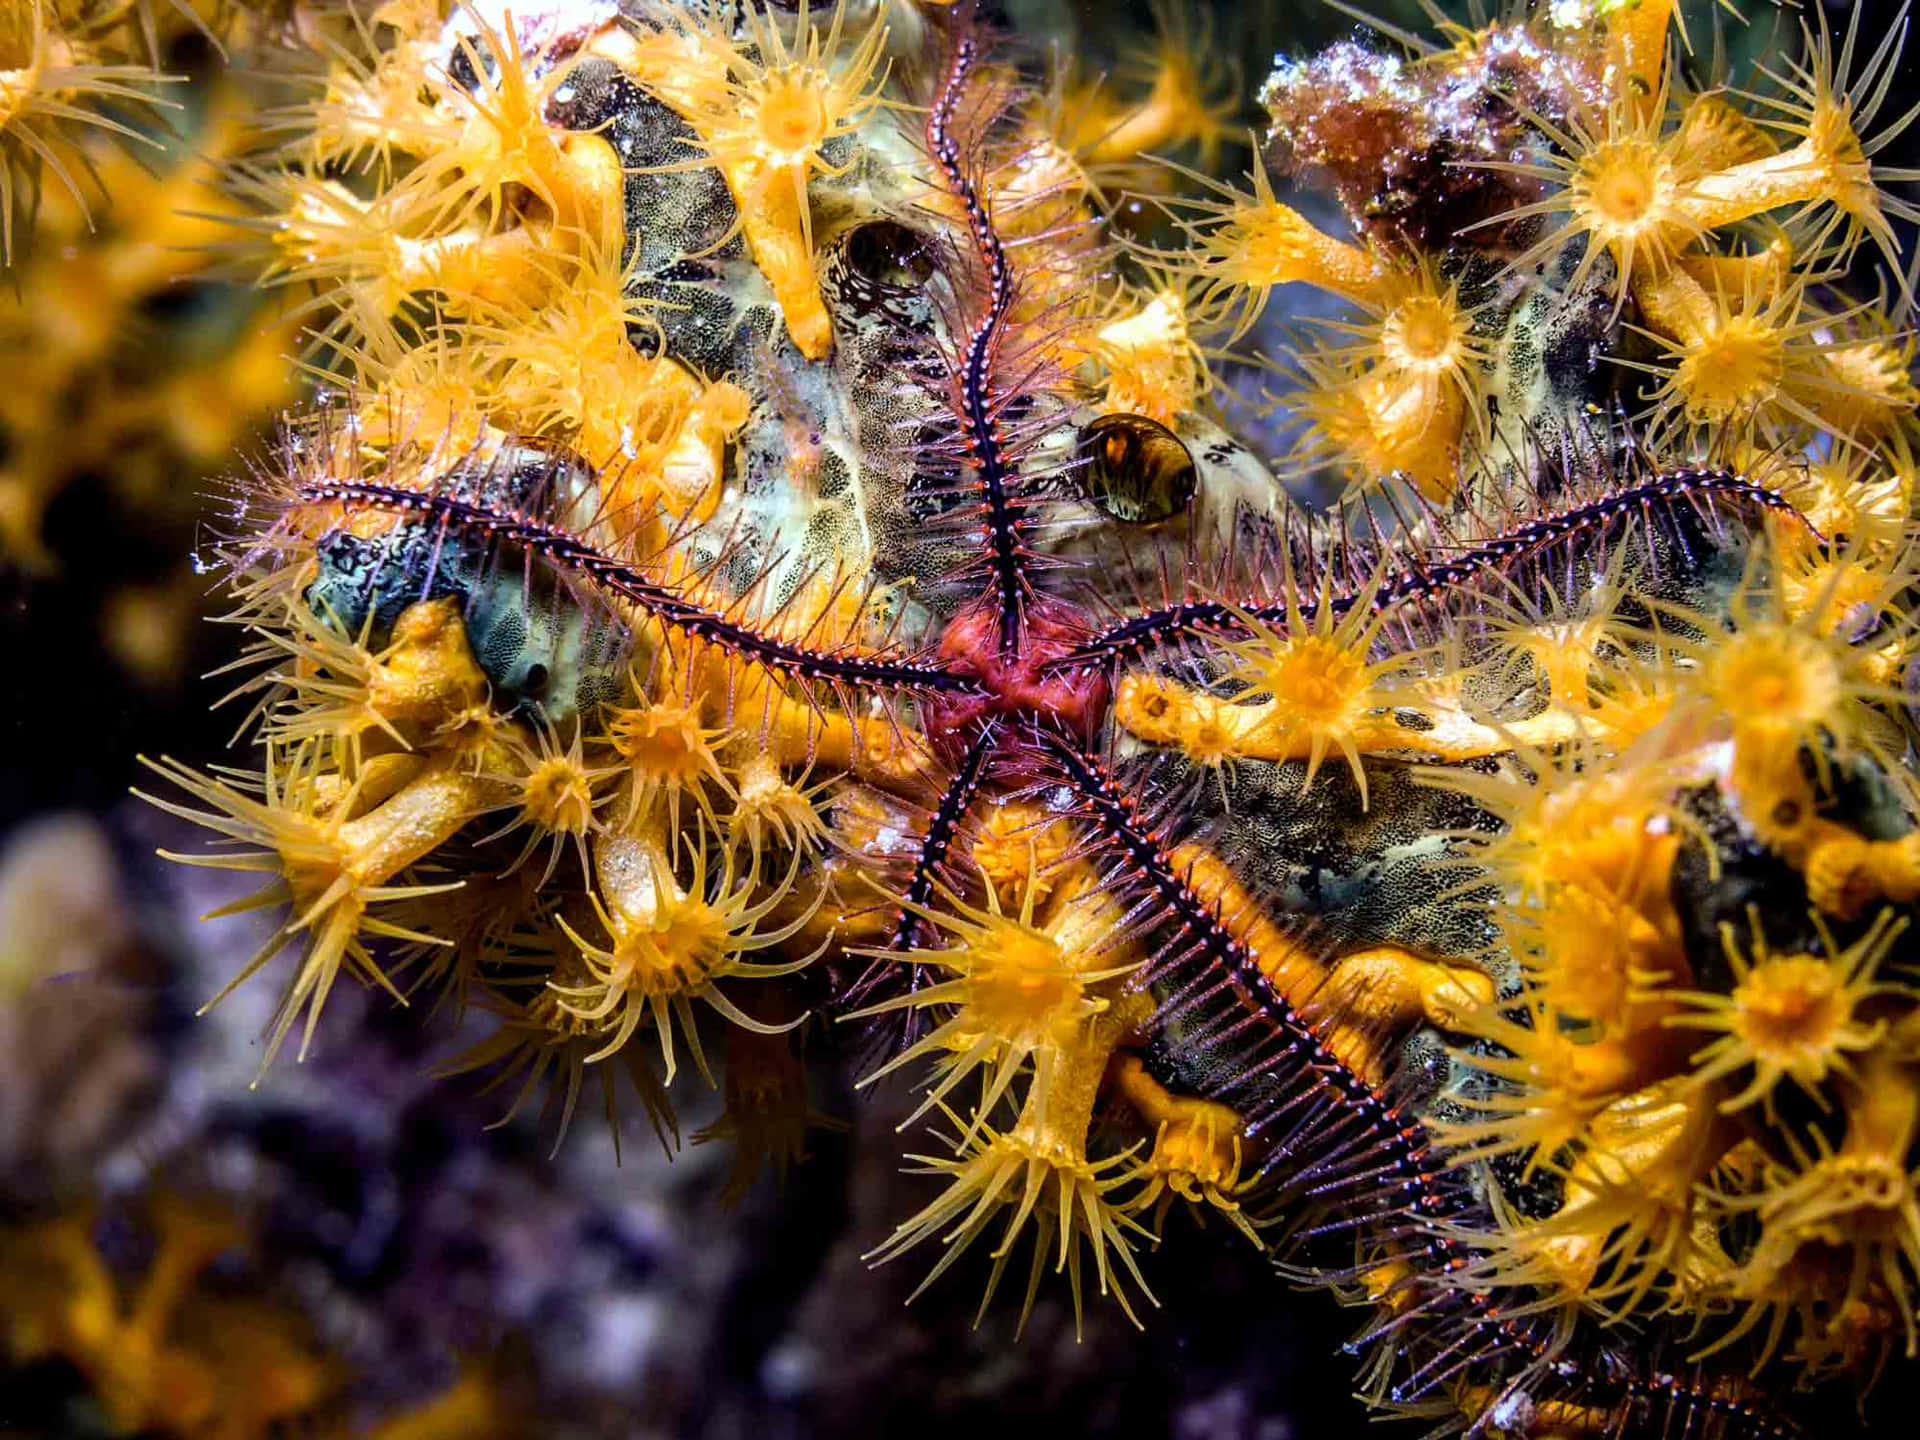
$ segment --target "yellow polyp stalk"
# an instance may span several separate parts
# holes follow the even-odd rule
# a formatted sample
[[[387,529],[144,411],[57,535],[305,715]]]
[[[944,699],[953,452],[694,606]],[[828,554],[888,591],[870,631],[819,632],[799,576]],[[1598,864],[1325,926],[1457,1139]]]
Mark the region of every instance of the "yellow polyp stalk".
[[[1395,946],[1372,947],[1324,958],[1265,918],[1254,899],[1222,862],[1202,846],[1189,843],[1175,848],[1171,858],[1187,886],[1222,916],[1222,924],[1257,957],[1257,964],[1270,985],[1318,1031],[1323,1042],[1340,1061],[1372,1084],[1384,1082],[1387,1048],[1422,1021],[1448,1029],[1458,1028],[1464,1016],[1493,1000],[1492,984],[1482,971],[1466,966],[1425,959]]]
[[[1121,993],[1094,1019],[1085,1041],[1060,1056],[1043,1114],[1030,1094],[1011,1130],[998,1134],[975,1120],[954,1159],[922,1157],[928,1172],[952,1177],[946,1192],[905,1223],[865,1258],[881,1264],[938,1235],[945,1250],[913,1295],[921,1294],[963,1254],[1005,1206],[1014,1207],[991,1254],[992,1268],[976,1324],[985,1315],[1016,1245],[1030,1221],[1036,1231],[1019,1329],[1024,1327],[1050,1254],[1057,1255],[1053,1269],[1068,1274],[1078,1336],[1082,1314],[1081,1239],[1092,1249],[1100,1293],[1114,1295],[1129,1318],[1138,1324],[1122,1278],[1153,1300],[1132,1254],[1133,1236],[1151,1241],[1151,1235],[1109,1196],[1138,1179],[1131,1151],[1094,1161],[1085,1149],[1093,1111],[1116,1046],[1151,1013],[1153,1001],[1143,993]]]
[[[1646,119],[1663,100],[1665,68],[1669,36],[1676,9],[1675,0],[1629,0],[1612,8],[1605,18],[1613,64],[1616,69],[1615,92],[1618,98],[1631,104]]]
[[[1378,298],[1385,270],[1368,251],[1320,232],[1294,210],[1273,198],[1263,167],[1254,168],[1255,198],[1226,213],[1222,228],[1205,236],[1212,274],[1219,280],[1260,293],[1282,284],[1304,283],[1361,304]]]
[[[1786,207],[1837,199],[1842,183],[1834,168],[1835,159],[1810,139],[1782,152],[1756,158],[1691,181],[1682,203],[1686,215],[1701,231],[1715,229]]]

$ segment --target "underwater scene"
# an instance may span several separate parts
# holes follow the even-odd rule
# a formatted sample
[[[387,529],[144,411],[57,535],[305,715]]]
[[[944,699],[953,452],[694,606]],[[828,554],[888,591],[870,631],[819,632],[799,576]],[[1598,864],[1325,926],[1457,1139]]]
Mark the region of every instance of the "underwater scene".
[[[0,738],[0,1440],[633,1440],[1008,1433],[1216,1440],[1465,1435],[1497,1440],[1786,1440],[1913,1433],[1920,1355],[1920,47],[1907,0],[0,0]]]

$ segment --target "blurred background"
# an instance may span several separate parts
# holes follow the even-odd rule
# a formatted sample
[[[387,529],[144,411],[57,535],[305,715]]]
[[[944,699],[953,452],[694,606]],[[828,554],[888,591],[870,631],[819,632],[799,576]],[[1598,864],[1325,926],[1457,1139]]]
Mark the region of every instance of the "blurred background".
[[[215,707],[236,642],[201,564],[231,481],[268,454],[272,416],[300,399],[296,328],[277,299],[228,275],[230,230],[207,161],[233,153],[262,94],[240,43],[225,55],[173,0],[139,10],[176,102],[156,146],[101,145],[90,157],[111,204],[83,211],[47,186],[35,236],[0,279],[0,813],[0,1436],[582,1436],[976,1435],[988,1424],[1080,1434],[1255,1440],[1344,1435],[1366,1422],[1340,1342],[1361,1317],[1284,1284],[1230,1229],[1173,1221],[1151,1274],[1160,1305],[1137,1333],[1113,1305],[1093,1304],[1080,1343],[1064,1299],[1046,1291],[1020,1344],[1005,1313],[973,1330],[974,1284],[943,1284],[908,1308],[921,1257],[873,1271],[859,1257],[924,1200],[926,1181],[900,1175],[902,1095],[852,1091],[859,1057],[813,1045],[815,1095],[843,1128],[814,1130],[806,1164],[735,1193],[728,1146],[689,1143],[670,1156],[634,1116],[620,1148],[590,1114],[551,1155],[551,1127],[535,1111],[490,1130],[511,1097],[426,1073],[473,1039],[357,989],[330,1002],[314,1057],[251,1088],[275,986],[249,985],[202,1019],[192,1013],[241,966],[272,927],[256,916],[203,924],[194,918],[245,893],[244,877],[166,865],[154,850],[198,847],[183,825],[127,796],[141,752],[217,764],[242,716]],[[1216,52],[1237,59],[1249,97],[1275,52],[1305,52],[1354,32],[1354,19],[1320,0],[1223,0],[1205,8]],[[1121,66],[1153,31],[1145,2],[1008,0],[1017,29],[1099,65]],[[1382,20],[1425,32],[1418,5],[1362,0]],[[1901,7],[1874,3],[1863,33],[1877,43]],[[690,1138],[719,1114],[716,1096],[683,1117]],[[1772,7],[1742,0],[1760,19],[1742,43],[1763,44]],[[1895,97],[1920,94],[1920,68],[1907,61]],[[54,1329],[91,1338],[51,1348]]]

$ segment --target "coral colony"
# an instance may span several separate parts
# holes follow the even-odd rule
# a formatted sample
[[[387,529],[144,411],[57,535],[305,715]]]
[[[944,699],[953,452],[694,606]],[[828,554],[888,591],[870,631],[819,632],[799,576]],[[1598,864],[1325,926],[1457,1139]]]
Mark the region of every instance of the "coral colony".
[[[908,1138],[927,1201],[871,1252],[986,1291],[982,1322],[1013,1336],[1042,1285],[1154,1324],[1150,1248],[1176,1208],[1214,1219],[1215,1239],[1360,1307],[1361,1390],[1380,1409],[1493,1436],[1790,1435],[1914,1358],[1920,1265],[1920,993],[1908,923],[1920,885],[1920,777],[1909,757],[1916,417],[1905,175],[1880,157],[1911,121],[1894,80],[1906,30],[1769,11],[1765,67],[1732,75],[1717,58],[1742,22],[1656,0],[1516,4],[1417,36],[1381,23],[1265,77],[1247,170],[1233,77],[1191,15],[1161,6],[1159,45],[1098,81],[998,28],[994,7],[915,0],[603,0],[476,7],[307,5],[256,28],[308,57],[259,144],[225,166],[228,255],[287,298],[322,384],[225,516],[246,767],[205,773],[162,759],[154,802],[231,842],[179,860],[257,873],[282,924],[232,984],[284,977],[264,1059],[325,1043],[325,1001],[341,979],[486,1017],[492,1032],[444,1068],[487,1075],[508,1107],[637,1104],[671,1147],[676,1086],[717,1083],[745,1162],[796,1160],[811,1119],[799,1046],[871,1047],[870,1080],[921,1087]],[[0,118],[12,211],[122,76],[60,5],[11,3],[1,28]],[[1274,407],[1258,446],[1224,429],[1227,381]],[[1344,497],[1309,514],[1286,484],[1331,473]],[[1329,294],[1333,318],[1280,326],[1305,286]],[[1320,224],[1279,199],[1293,182],[1330,197]]]

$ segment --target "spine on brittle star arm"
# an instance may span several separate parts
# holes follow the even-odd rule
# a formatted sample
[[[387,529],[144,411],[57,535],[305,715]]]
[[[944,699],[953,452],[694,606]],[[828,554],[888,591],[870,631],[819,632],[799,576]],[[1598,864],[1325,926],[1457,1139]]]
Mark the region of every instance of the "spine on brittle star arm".
[[[1792,518],[1817,539],[1824,539],[1780,493],[1734,470],[1682,468],[1667,471],[1584,504],[1530,519],[1446,557],[1393,571],[1365,592],[1334,595],[1328,602],[1336,614],[1343,614],[1364,598],[1375,611],[1441,598],[1451,588],[1561,543],[1605,531],[1636,514],[1649,515],[1658,508],[1695,501],[1719,499],[1754,505]],[[1233,602],[1203,598],[1169,605],[1126,619],[1092,635],[1056,663],[1062,667],[1118,658],[1194,633],[1238,632],[1244,628],[1242,615],[1271,624],[1289,619],[1286,600]],[[1295,607],[1304,618],[1313,619],[1317,606],[1309,597],[1299,597]]]
[[[900,913],[889,938],[888,949],[898,951],[909,948],[922,922],[916,913],[932,903],[939,869],[945,862],[961,819],[968,811],[985,778],[988,764],[998,738],[994,724],[982,724],[935,808],[915,863],[914,872],[902,897]]]
[[[1351,1212],[1302,1235],[1364,1227],[1395,1251],[1368,1259],[1356,1276],[1392,1258],[1409,1266],[1405,1296],[1362,1338],[1404,1353],[1409,1370],[1389,1392],[1396,1404],[1413,1404],[1441,1390],[1470,1365],[1507,1353],[1522,1362],[1516,1384],[1549,1386],[1558,1398],[1611,1411],[1624,1423],[1630,1409],[1656,1410],[1691,1424],[1712,1415],[1727,1435],[1780,1440],[1795,1433],[1786,1423],[1747,1404],[1664,1373],[1640,1374],[1618,1356],[1588,1357],[1592,1364],[1564,1353],[1566,1337],[1509,1287],[1476,1285],[1470,1277],[1475,1257],[1457,1225],[1466,1204],[1461,1187],[1447,1182],[1448,1162],[1434,1152],[1424,1125],[1410,1118],[1322,1043],[1314,1025],[1268,982],[1259,957],[1188,882],[1131,797],[1101,762],[1062,736],[1041,730],[1035,737],[1077,798],[1085,818],[1115,851],[1128,881],[1160,904],[1173,933],[1162,937],[1158,953],[1177,955],[1180,974],[1160,973],[1159,980],[1178,995],[1205,986],[1188,968],[1217,971],[1272,1032],[1272,1042],[1252,1069],[1280,1082],[1279,1095],[1264,1102],[1269,1121],[1284,1121],[1273,1162],[1291,1166],[1295,1190],[1305,1203]],[[1265,1125],[1253,1109],[1245,1110],[1249,1135]]]
[[[821,650],[769,636],[687,598],[633,566],[601,552],[562,529],[503,508],[369,482],[330,481],[301,487],[293,496],[294,503],[379,510],[431,520],[445,532],[456,532],[487,543],[512,547],[622,598],[655,620],[801,681],[892,689],[973,693],[974,682],[932,665]]]
[[[976,474],[989,551],[985,559],[992,574],[1000,621],[1001,654],[1014,655],[1020,648],[1027,595],[1023,564],[1026,553],[1017,499],[1012,495],[1013,469],[1000,426],[996,373],[1003,330],[1014,302],[1014,285],[1007,251],[972,177],[967,172],[954,120],[968,83],[981,57],[978,40],[963,34],[957,39],[926,123],[926,143],[945,187],[962,212],[987,285],[986,304],[966,330],[955,372],[958,415],[967,462]]]

